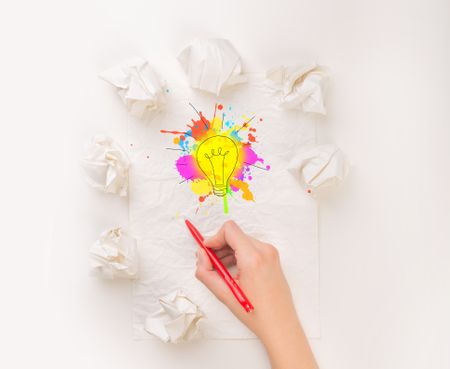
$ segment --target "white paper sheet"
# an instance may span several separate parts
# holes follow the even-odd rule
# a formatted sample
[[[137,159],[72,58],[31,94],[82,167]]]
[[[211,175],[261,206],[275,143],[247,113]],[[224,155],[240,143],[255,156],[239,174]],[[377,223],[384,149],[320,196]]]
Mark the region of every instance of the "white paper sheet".
[[[131,147],[132,167],[130,173],[130,226],[139,243],[141,270],[141,278],[134,284],[134,332],[136,338],[149,337],[144,328],[146,317],[160,310],[159,297],[181,288],[206,315],[199,323],[201,332],[204,337],[216,339],[237,339],[254,338],[253,334],[227,310],[194,276],[197,246],[185,226],[184,219],[189,218],[205,236],[214,233],[226,219],[234,219],[247,233],[278,246],[284,270],[292,290],[295,303],[309,338],[319,336],[318,246],[317,237],[317,209],[315,200],[306,194],[300,182],[288,169],[288,163],[302,148],[314,144],[315,138],[314,118],[305,116],[297,110],[280,110],[273,98],[264,88],[263,76],[248,75],[249,81],[219,99],[210,94],[169,83],[166,108],[151,121],[144,124],[131,120],[129,126],[129,141]],[[220,198],[212,197],[210,203],[200,207],[187,182],[182,183],[175,166],[175,161],[180,153],[165,149],[173,146],[173,136],[160,134],[160,130],[184,130],[196,115],[189,102],[209,117],[213,114],[215,103],[223,104],[225,110],[229,105],[236,116],[256,114],[264,119],[258,123],[257,141],[254,146],[272,168],[268,171],[254,169],[251,185],[255,202],[244,201],[239,195],[229,199],[229,214],[224,214]]]

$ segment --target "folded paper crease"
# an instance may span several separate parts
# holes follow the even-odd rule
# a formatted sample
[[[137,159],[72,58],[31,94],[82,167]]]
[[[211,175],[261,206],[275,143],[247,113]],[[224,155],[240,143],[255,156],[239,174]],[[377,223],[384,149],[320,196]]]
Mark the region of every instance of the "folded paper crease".
[[[92,246],[90,250],[91,261],[91,265],[95,273],[108,279],[122,278],[129,279],[135,279],[138,275],[138,261],[137,244],[135,239],[121,228],[117,228],[109,229],[103,232],[100,237]]]
[[[118,144],[111,138],[105,135],[95,135],[92,139],[87,152],[82,161],[82,166],[85,172],[88,183],[95,188],[107,193],[117,194],[121,196],[127,196],[129,171],[130,162],[126,154]]]
[[[193,339],[197,334],[199,330],[198,323],[204,316],[199,307],[195,304],[180,290],[176,290],[168,294],[159,298],[161,309],[156,313],[148,315],[145,321],[144,329],[150,334],[167,343],[177,343]]]
[[[316,64],[310,64],[304,65],[300,64],[289,67],[280,66],[269,70],[266,75],[269,87],[274,91],[278,99],[280,107],[290,109],[297,109],[306,112],[316,113],[326,115],[326,110],[324,100],[324,93],[328,76],[327,70],[323,67]]]
[[[192,88],[198,89],[212,93],[219,96],[224,88],[237,84],[245,82],[246,78],[241,73],[242,69],[240,57],[235,49],[229,41],[224,39],[195,39],[192,43],[182,50],[178,56],[178,60],[182,67],[188,78],[189,84]]]
[[[295,174],[299,174],[304,185],[309,193],[315,194],[328,187],[334,187],[338,185],[344,180],[348,173],[349,169],[349,164],[344,154],[337,146],[330,144],[318,145],[305,150],[293,158],[288,167],[291,172]]]
[[[116,87],[118,93],[128,110],[131,114],[140,118],[146,118],[152,115],[150,114],[163,106],[165,102],[164,87],[156,74],[147,61],[141,58],[136,58],[124,62],[103,72],[99,75],[102,79]]]

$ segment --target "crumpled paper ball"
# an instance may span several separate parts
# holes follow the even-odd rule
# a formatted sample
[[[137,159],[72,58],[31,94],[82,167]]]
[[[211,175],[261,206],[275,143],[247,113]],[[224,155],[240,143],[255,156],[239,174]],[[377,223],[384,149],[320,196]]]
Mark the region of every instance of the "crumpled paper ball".
[[[246,78],[241,73],[242,69],[241,64],[240,57],[237,52],[229,41],[224,39],[195,39],[191,44],[181,51],[178,57],[180,63],[188,78],[191,87],[212,93],[219,96],[224,88],[240,83],[246,82]]]
[[[95,188],[107,193],[119,194],[121,196],[126,196],[128,187],[128,174],[130,163],[128,158],[124,151],[109,137],[104,135],[95,135],[86,155],[81,162],[87,176],[88,183]]]
[[[122,278],[129,279],[135,279],[138,275],[138,257],[136,240],[130,235],[119,227],[104,231],[101,236],[92,246],[90,250],[91,262],[92,267],[95,273],[108,279]]]
[[[347,175],[349,170],[349,165],[342,151],[334,145],[330,144],[316,146],[304,151],[298,155],[289,163],[288,168],[292,172],[300,175],[301,179],[305,186],[307,192],[314,195],[326,188],[331,187],[335,187],[343,181]]]
[[[326,111],[324,100],[324,93],[325,87],[328,77],[328,72],[324,67],[313,64],[308,65],[300,65],[289,67],[279,67],[269,70],[266,75],[269,82],[269,86],[275,91],[279,99],[279,105],[284,108],[291,109],[298,109],[307,112],[317,113],[325,115]]]
[[[190,340],[195,337],[199,329],[198,323],[204,316],[199,307],[195,304],[180,290],[176,290],[164,296],[159,299],[161,310],[154,314],[147,316],[144,327],[147,332],[166,343],[177,343]]]
[[[164,88],[156,74],[145,59],[136,58],[124,62],[101,73],[99,77],[110,83],[118,89],[118,93],[128,110],[131,114],[140,118],[145,118],[158,109],[163,106],[165,101]]]

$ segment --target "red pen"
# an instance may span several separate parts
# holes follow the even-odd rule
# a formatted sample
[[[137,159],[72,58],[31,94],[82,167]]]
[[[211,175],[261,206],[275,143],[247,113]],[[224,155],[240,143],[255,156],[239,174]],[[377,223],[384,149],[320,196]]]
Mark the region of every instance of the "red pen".
[[[189,220],[186,219],[185,222],[192,235],[199,245],[199,246],[203,248],[207,254],[212,264],[216,270],[223,279],[230,289],[238,301],[244,308],[246,312],[250,312],[254,310],[254,308],[239,286],[230,274],[226,268],[211,249],[205,246],[203,242],[204,240],[203,236],[200,233]]]

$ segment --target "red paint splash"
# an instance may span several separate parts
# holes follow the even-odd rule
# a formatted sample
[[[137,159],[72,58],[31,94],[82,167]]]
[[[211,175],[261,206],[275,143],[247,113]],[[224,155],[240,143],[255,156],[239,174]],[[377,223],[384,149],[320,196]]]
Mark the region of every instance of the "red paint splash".
[[[192,119],[193,125],[191,126],[188,125],[192,132],[192,137],[196,140],[201,140],[204,135],[212,128],[210,122],[203,115],[201,111],[199,114],[201,119],[197,120]]]
[[[248,140],[251,142],[256,142],[256,137],[254,136],[250,133],[248,135]]]
[[[165,133],[178,134],[186,134],[186,132],[175,131],[161,130],[160,131],[161,133]]]
[[[217,106],[218,110],[222,110],[223,109],[223,105],[221,104],[220,104]]]

